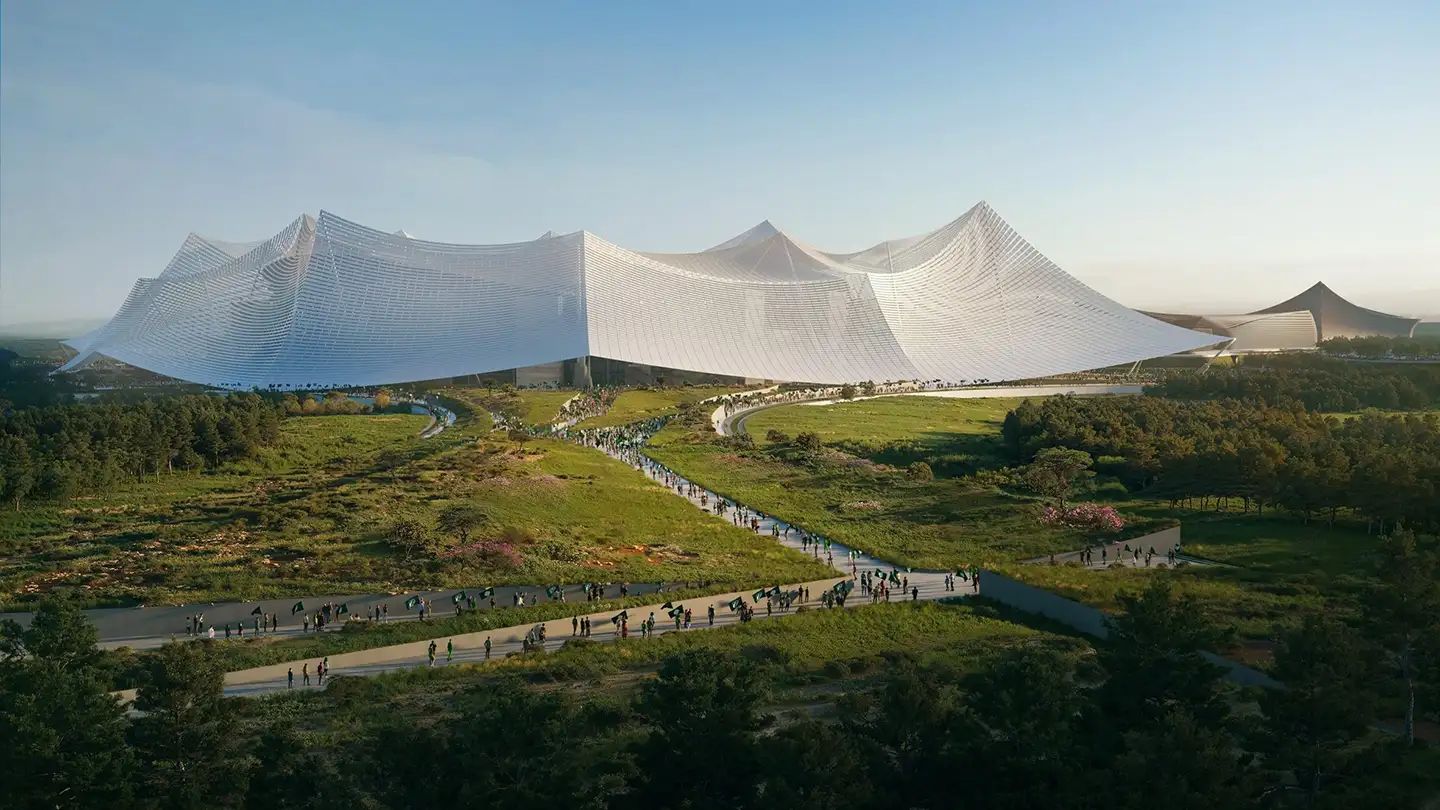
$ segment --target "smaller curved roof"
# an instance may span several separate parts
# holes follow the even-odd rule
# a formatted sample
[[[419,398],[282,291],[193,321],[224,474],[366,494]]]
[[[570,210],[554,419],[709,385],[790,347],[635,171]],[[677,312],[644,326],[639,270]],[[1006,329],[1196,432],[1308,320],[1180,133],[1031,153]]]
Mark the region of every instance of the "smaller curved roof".
[[[1306,310],[1312,314],[1317,329],[1317,342],[1336,337],[1364,337],[1368,336],[1411,337],[1419,320],[1401,317],[1358,306],[1337,294],[1321,281],[1301,293],[1274,306],[1259,310],[1254,314],[1273,313]]]

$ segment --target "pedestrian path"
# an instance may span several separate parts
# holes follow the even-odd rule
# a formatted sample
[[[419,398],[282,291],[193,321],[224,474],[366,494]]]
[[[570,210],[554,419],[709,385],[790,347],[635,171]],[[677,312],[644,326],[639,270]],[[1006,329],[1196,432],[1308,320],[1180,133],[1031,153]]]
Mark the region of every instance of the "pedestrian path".
[[[155,648],[172,641],[208,636],[208,628],[215,628],[219,639],[225,639],[224,626],[244,627],[241,639],[256,637],[296,637],[317,631],[312,627],[307,631],[303,616],[319,611],[323,605],[347,606],[346,618],[366,617],[384,605],[386,622],[416,621],[419,617],[418,610],[405,606],[412,597],[419,597],[431,606],[432,616],[452,616],[456,610],[455,595],[463,593],[478,597],[485,589],[484,584],[465,588],[365,594],[335,594],[277,598],[242,602],[209,602],[180,605],[88,609],[83,613],[96,628],[100,648],[128,647],[139,650]],[[547,585],[522,585],[493,587],[496,607],[514,607],[516,594],[525,594],[528,605],[558,601],[547,594]],[[693,583],[627,583],[624,587],[631,596],[693,587]],[[279,624],[277,630],[255,633],[256,609],[264,616],[276,616]],[[558,585],[566,601],[585,601],[583,584]],[[0,620],[13,620],[27,627],[34,616],[31,612],[0,613]],[[619,598],[621,583],[597,583],[604,599]],[[203,625],[198,636],[186,631],[195,616],[203,617]],[[337,617],[323,632],[340,631],[347,620]],[[489,598],[479,599],[476,610],[489,610]]]

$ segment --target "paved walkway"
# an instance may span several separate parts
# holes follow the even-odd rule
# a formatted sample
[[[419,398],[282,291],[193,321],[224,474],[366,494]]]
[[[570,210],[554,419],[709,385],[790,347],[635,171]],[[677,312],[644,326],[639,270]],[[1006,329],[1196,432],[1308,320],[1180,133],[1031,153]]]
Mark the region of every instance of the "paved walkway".
[[[246,602],[196,603],[175,606],[151,606],[89,609],[83,612],[96,628],[102,648],[130,647],[136,649],[150,649],[171,641],[195,638],[185,632],[191,616],[202,613],[206,628],[215,626],[218,638],[224,639],[224,626],[244,624],[243,638],[253,637],[254,608],[279,617],[278,632],[262,632],[261,636],[296,637],[304,634],[302,614],[292,614],[291,609],[297,602],[304,604],[306,612],[312,613],[326,603],[346,604],[351,615],[362,618],[379,605],[387,605],[389,622],[418,620],[418,611],[404,608],[408,598],[419,595],[429,602],[440,618],[454,615],[453,595],[464,591],[477,598],[484,585],[469,588],[417,591],[399,593],[323,595],[269,599]],[[516,592],[526,594],[527,605],[554,602],[546,594],[546,586],[519,585],[515,586],[495,586],[496,608],[512,608]],[[632,596],[687,588],[687,583],[631,583],[626,587]],[[566,602],[585,603],[583,584],[562,585]],[[30,612],[0,613],[0,620],[11,619],[27,627],[34,616]],[[603,586],[604,598],[611,599],[620,597],[620,584],[610,583]],[[324,632],[340,631],[343,620],[327,626]],[[478,610],[489,610],[487,599],[479,601]]]

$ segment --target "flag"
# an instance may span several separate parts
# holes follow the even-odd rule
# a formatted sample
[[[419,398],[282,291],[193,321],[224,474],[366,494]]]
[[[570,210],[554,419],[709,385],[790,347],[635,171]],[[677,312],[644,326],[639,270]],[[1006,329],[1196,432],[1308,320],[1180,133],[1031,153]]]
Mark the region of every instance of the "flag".
[[[252,610],[250,615],[263,615],[262,609],[258,605]]]
[[[618,626],[623,621],[628,620],[628,611],[621,611],[620,613],[615,615],[611,620],[614,625]]]
[[[480,598],[494,597],[494,587],[485,587],[480,593]]]
[[[671,601],[667,601],[662,605],[662,609],[668,610],[674,607],[673,602]]]
[[[968,576],[967,571],[963,568],[956,571],[959,578],[963,580],[968,581]]]
[[[766,596],[768,589],[763,588],[758,590],[752,594],[752,601],[757,602],[762,598]]]
[[[460,591],[452,596],[452,604],[457,604],[468,599],[468,593],[464,591]]]
[[[338,609],[337,615],[347,615],[349,612],[348,603],[342,603]]]
[[[682,605],[674,608],[670,610],[668,615],[672,618],[678,618],[683,615],[685,611]]]
[[[292,607],[291,611],[292,615],[304,611],[304,607],[303,602],[296,602]]]
[[[737,597],[728,603],[728,606],[731,611],[739,611],[744,605],[742,597]]]
[[[548,597],[552,599],[557,599],[563,592],[563,587],[556,585],[548,586],[546,592]]]
[[[406,600],[405,605],[406,609],[413,609],[420,604],[421,598],[417,595]]]

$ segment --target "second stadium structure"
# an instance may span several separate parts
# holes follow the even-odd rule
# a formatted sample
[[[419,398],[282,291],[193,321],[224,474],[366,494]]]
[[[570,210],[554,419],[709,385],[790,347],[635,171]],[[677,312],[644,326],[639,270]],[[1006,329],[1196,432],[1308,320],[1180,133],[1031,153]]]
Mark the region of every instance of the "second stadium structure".
[[[158,277],[138,280],[118,313],[105,325],[67,343],[78,353],[64,368],[71,371],[103,356],[178,379],[237,390],[355,387],[452,377],[591,357],[741,378],[821,383],[936,379],[959,384],[1032,378],[1110,366],[1214,345],[1217,337],[1177,326],[1123,307],[1069,276],[1020,237],[983,202],[949,224],[920,236],[884,242],[855,253],[829,253],[801,243],[765,222],[707,251],[677,254],[630,251],[585,231],[510,244],[464,245],[429,242],[361,226],[326,212],[301,216],[270,240],[245,245],[191,236]]]

